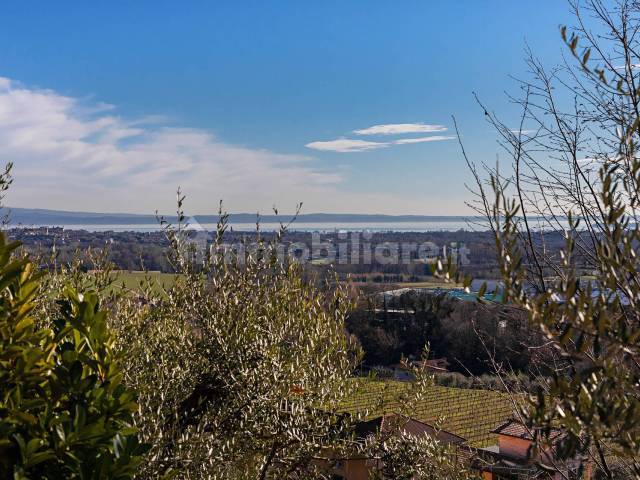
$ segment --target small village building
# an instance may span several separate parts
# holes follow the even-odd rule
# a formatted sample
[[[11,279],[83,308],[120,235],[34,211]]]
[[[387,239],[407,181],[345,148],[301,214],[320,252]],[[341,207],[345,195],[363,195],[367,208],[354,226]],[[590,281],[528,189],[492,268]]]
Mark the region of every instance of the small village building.
[[[415,405],[401,405],[396,395],[409,386],[408,382],[361,380],[361,387],[345,409],[345,413],[350,414],[366,411],[377,403],[381,406],[373,413],[356,424],[356,439],[364,442],[369,436],[378,434],[383,435],[401,432],[419,437],[429,436],[454,447],[459,461],[467,463],[471,468],[481,473],[484,480],[573,478],[578,465],[577,461],[554,463],[553,448],[548,449],[537,456],[533,455],[533,435],[522,423],[514,418],[512,399],[507,393],[487,390],[431,386]],[[333,458],[328,467],[335,480],[367,480],[372,470],[380,467],[379,460],[354,456],[343,458]],[[564,473],[550,476],[539,467],[540,461],[558,464]],[[551,442],[561,438],[562,432],[558,430],[551,435]],[[586,480],[593,476],[588,467],[580,478]]]

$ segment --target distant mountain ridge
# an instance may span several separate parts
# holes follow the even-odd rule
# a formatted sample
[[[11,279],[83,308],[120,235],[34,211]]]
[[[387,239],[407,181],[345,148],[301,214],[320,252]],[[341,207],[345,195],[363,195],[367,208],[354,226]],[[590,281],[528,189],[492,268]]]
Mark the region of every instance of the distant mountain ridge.
[[[157,219],[154,215],[119,213],[78,212],[43,209],[5,207],[0,210],[0,214],[10,213],[10,225],[17,226],[43,225],[54,226],[77,225],[118,225],[157,224]],[[297,216],[297,222],[312,223],[349,223],[374,222],[378,223],[393,222],[439,222],[472,220],[478,217],[471,216],[399,215],[364,214],[309,213]],[[257,217],[255,213],[231,213],[229,219],[229,223],[255,223]],[[260,215],[261,222],[268,223],[281,221],[286,223],[292,219],[292,215],[271,215]],[[201,223],[214,223],[218,221],[218,215],[194,215],[195,219]],[[175,215],[166,215],[166,219],[174,224],[177,219]]]

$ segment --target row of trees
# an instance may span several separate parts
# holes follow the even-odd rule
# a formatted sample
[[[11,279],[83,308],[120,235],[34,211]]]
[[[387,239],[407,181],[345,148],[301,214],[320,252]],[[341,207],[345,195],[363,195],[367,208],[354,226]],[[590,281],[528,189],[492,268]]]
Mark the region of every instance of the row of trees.
[[[415,292],[410,291],[380,305],[380,302],[366,302],[349,314],[346,325],[349,332],[357,338],[364,352],[364,362],[369,366],[387,366],[399,362],[403,358],[419,358],[425,345],[429,343],[431,356],[439,358],[447,357],[452,371],[475,375],[490,374],[494,372],[493,361],[501,362],[516,372],[529,372],[535,363],[546,363],[552,360],[553,352],[542,346],[544,340],[535,329],[530,328],[525,315],[519,310],[499,304],[460,300],[442,293]],[[538,345],[537,349],[529,348]]]

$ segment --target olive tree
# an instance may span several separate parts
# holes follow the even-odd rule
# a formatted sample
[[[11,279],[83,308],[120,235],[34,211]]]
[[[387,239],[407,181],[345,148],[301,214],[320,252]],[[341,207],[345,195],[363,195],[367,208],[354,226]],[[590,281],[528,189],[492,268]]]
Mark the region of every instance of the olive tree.
[[[323,458],[331,453],[344,433],[346,419],[338,413],[339,402],[349,393],[349,379],[359,356],[344,334],[344,317],[351,303],[342,287],[321,291],[304,281],[297,263],[277,261],[273,247],[257,238],[254,251],[244,257],[226,252],[221,241],[227,226],[223,215],[213,247],[199,258],[183,229],[185,225],[167,226],[167,234],[172,246],[171,257],[181,275],[174,286],[162,292],[149,290],[141,297],[120,299],[115,327],[118,332],[120,347],[128,357],[125,381],[140,392],[140,409],[136,420],[144,439],[153,445],[140,474],[145,478],[177,473],[183,478],[276,478],[312,475]]]
[[[215,236],[205,252],[197,249],[184,222],[179,194],[178,226],[164,224],[171,248],[170,259],[180,275],[174,286],[160,291],[143,287],[141,296],[123,296],[114,301],[114,323],[120,348],[128,357],[124,381],[139,392],[139,410],[135,419],[143,440],[153,445],[138,475],[143,479],[177,475],[181,478],[330,478],[333,460],[351,455],[375,458],[381,463],[371,474],[395,479],[400,471],[408,478],[467,478],[461,473],[453,477],[449,472],[467,472],[435,439],[418,439],[399,431],[390,436],[381,432],[367,439],[356,439],[354,427],[361,414],[346,414],[345,405],[358,386],[353,377],[362,354],[346,335],[344,321],[353,303],[345,287],[338,282],[319,287],[304,277],[301,265],[283,254],[281,241],[286,225],[272,242],[265,242],[257,231],[254,242],[233,250],[223,243],[227,217],[222,213]],[[417,394],[430,379],[421,374],[411,391]]]
[[[579,459],[578,471],[590,464],[605,478],[619,478],[623,473],[640,478],[640,313],[640,276],[638,271],[640,166],[637,149],[640,138],[640,3],[627,0],[608,2],[591,0],[570,2],[576,26],[562,27],[560,33],[571,55],[563,64],[548,68],[529,51],[527,61],[531,77],[520,81],[520,94],[510,98],[522,108],[518,124],[502,121],[482,105],[487,119],[495,127],[510,162],[497,167],[479,166],[464,155],[476,179],[477,198],[471,205],[486,217],[495,238],[500,269],[503,280],[505,300],[527,313],[530,323],[544,335],[546,343],[554,348],[558,362],[547,369],[553,371],[543,380],[543,386],[522,414],[540,449],[551,443],[555,429],[560,428],[564,434],[552,443],[558,459]],[[554,236],[563,238],[561,249],[549,247]],[[560,471],[557,465],[542,465]]]

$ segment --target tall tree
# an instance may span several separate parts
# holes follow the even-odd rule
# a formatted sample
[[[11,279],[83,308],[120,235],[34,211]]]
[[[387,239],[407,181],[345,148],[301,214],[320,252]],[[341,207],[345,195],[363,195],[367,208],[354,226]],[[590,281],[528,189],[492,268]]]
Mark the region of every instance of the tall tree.
[[[490,228],[494,232],[506,300],[527,312],[530,322],[544,334],[561,361],[523,414],[540,447],[550,442],[553,429],[560,426],[565,434],[555,446],[559,458],[581,458],[581,469],[590,461],[607,478],[618,478],[622,471],[640,478],[640,278],[638,260],[640,233],[640,159],[637,154],[640,137],[640,3],[629,0],[608,1],[570,1],[576,25],[561,28],[560,34],[571,55],[564,63],[549,69],[529,50],[527,60],[532,79],[519,81],[521,95],[510,98],[522,107],[518,126],[501,121],[483,105],[486,117],[499,134],[500,144],[511,161],[498,167],[478,166],[464,155],[476,179],[477,199],[471,204],[488,219]],[[559,249],[549,248],[548,240],[554,234],[562,235],[565,245]]]

